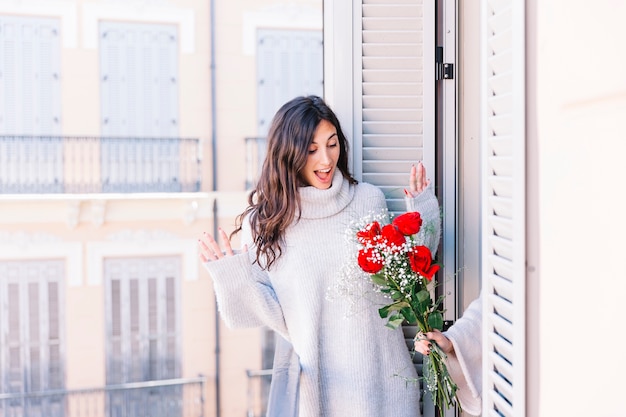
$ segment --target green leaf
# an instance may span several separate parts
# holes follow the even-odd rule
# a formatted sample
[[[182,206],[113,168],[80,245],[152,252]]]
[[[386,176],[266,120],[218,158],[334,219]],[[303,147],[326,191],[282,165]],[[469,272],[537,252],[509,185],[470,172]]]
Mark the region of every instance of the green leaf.
[[[438,311],[433,311],[428,317],[428,323],[430,327],[434,329],[441,330],[443,329],[443,317],[440,311],[436,310]]]
[[[400,301],[383,307],[379,309],[379,314],[381,318],[385,318],[392,312],[397,312],[402,310],[403,308],[410,307],[410,306],[407,302],[403,301]]]
[[[385,286],[387,285],[387,281],[384,277],[384,275],[378,274],[374,274],[370,276],[372,277],[371,278],[374,283],[380,286]]]
[[[416,295],[417,302],[417,306],[420,312],[424,312],[427,311],[431,301],[429,292],[425,290],[420,290]]]
[[[408,307],[401,309],[401,312],[404,317],[408,323],[412,325],[416,323],[417,322],[417,318],[412,308]]]
[[[389,328],[395,329],[397,328],[403,323],[404,319],[402,316],[398,315],[391,318],[389,319],[386,325],[386,327],[391,327]]]

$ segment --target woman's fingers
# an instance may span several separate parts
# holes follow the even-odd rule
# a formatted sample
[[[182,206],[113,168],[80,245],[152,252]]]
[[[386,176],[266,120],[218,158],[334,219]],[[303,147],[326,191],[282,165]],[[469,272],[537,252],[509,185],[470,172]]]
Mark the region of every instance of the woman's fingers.
[[[410,197],[414,197],[426,189],[430,182],[430,180],[426,178],[426,169],[421,161],[416,165],[411,166],[409,181],[409,190],[405,189],[405,193]]]
[[[222,253],[218,243],[215,240],[212,235],[205,232],[202,237],[198,240],[200,252],[200,257],[203,262],[214,261],[218,259]]]
[[[230,241],[226,233],[223,229],[219,228],[219,233],[223,242],[224,242],[225,251],[226,255],[232,256],[234,254],[233,251]]]
[[[411,168],[410,172],[409,187],[409,191],[414,192],[412,193],[417,192],[417,169],[415,165],[412,165]]]
[[[223,251],[222,249],[217,241],[211,234],[204,232],[202,236],[198,241],[199,249],[199,258],[203,263],[220,259],[226,256],[231,256],[235,254],[227,234],[222,228],[218,228],[218,234],[224,246]],[[248,251],[247,245],[244,245],[243,249],[244,253]]]
[[[429,340],[424,339],[422,340],[415,340],[414,345],[415,350],[423,355],[427,355],[431,352],[430,351],[431,344]]]

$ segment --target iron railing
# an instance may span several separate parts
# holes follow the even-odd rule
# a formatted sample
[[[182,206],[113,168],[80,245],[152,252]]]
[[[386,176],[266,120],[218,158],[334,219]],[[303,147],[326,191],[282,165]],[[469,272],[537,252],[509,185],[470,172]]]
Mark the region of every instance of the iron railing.
[[[246,370],[248,381],[247,392],[248,404],[246,417],[265,417],[267,411],[270,383],[271,385],[272,369],[265,369],[263,370]]]
[[[92,137],[44,136],[5,136],[0,136],[0,194],[81,193],[179,192],[195,192],[200,190],[200,152],[198,139],[172,138]]]
[[[205,400],[204,396],[206,377],[201,376],[196,378],[176,379],[110,385],[98,388],[63,390],[53,390],[41,392],[0,394],[0,417],[204,417]]]

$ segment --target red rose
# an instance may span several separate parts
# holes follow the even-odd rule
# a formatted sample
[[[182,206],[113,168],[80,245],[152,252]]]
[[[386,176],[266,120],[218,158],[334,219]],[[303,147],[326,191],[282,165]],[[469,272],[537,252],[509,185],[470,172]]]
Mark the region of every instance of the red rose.
[[[381,232],[382,240],[385,245],[390,247],[394,245],[401,248],[405,244],[406,240],[404,235],[400,232],[396,226],[392,224],[388,224],[383,227]]]
[[[429,281],[431,281],[434,275],[439,269],[439,264],[432,265],[432,255],[430,250],[425,246],[415,246],[407,255],[409,259],[410,266],[413,271],[423,276]]]
[[[358,254],[358,264],[364,272],[373,274],[379,272],[383,267],[383,263],[382,259],[378,253],[374,248],[369,248],[360,250]]]
[[[369,243],[373,243],[377,240],[376,237],[380,235],[381,231],[380,224],[376,221],[374,221],[366,226],[366,227],[358,231],[356,235],[359,242],[365,245]]]
[[[398,228],[400,232],[407,236],[412,235],[418,233],[422,225],[422,221],[420,213],[416,212],[409,212],[399,216],[394,219],[392,223]]]

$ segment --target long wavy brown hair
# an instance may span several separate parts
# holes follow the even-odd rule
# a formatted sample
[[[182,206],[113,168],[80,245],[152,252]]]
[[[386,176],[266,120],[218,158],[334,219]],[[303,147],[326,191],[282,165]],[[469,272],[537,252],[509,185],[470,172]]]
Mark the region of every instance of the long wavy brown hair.
[[[253,242],[256,247],[256,262],[268,271],[282,253],[285,231],[290,224],[301,216],[301,202],[298,188],[303,185],[301,173],[307,161],[309,147],[312,142],[317,127],[322,120],[327,120],[336,128],[340,151],[337,167],[345,178],[352,184],[358,183],[351,175],[348,168],[348,143],[335,114],[321,98],[316,96],[297,97],[286,103],[278,110],[273,119],[268,133],[267,144],[267,154],[263,164],[259,181],[248,197],[248,207],[236,219],[236,228],[233,235],[241,230],[244,219],[249,216]]]

